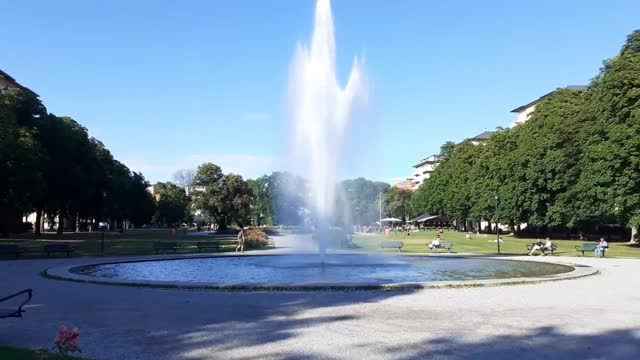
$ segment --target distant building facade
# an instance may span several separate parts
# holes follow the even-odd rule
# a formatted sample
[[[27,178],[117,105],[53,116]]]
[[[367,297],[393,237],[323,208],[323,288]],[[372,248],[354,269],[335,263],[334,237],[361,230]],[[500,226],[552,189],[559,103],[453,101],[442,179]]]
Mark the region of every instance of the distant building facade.
[[[421,185],[429,178],[430,178],[433,172],[438,165],[440,160],[439,155],[432,155],[428,157],[421,160],[418,164],[414,165],[414,171],[413,175],[407,178],[407,181],[410,185],[407,186],[408,189],[415,190]]]
[[[495,132],[491,131],[486,131],[466,140],[467,141],[474,145],[485,145],[493,134]]]
[[[550,96],[557,91],[557,89],[550,92],[529,103],[520,106],[510,111],[513,113],[517,113],[517,117],[516,122],[512,123],[512,127],[516,125],[521,124],[527,121],[532,115],[536,107],[541,101]],[[577,90],[582,91],[586,89],[586,86],[580,85],[570,85],[561,89]]]

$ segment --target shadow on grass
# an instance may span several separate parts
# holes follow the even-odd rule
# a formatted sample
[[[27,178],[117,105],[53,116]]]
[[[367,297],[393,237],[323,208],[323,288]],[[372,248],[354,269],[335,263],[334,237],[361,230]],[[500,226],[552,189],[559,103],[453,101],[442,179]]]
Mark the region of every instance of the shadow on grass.
[[[502,335],[479,341],[468,341],[456,336],[440,336],[418,343],[398,345],[386,349],[385,355],[391,358],[406,360],[431,359],[490,359],[494,360],[505,359],[516,359],[520,360],[535,359],[596,359],[628,360],[640,358],[640,329],[633,329],[617,330],[588,334],[569,334],[555,327],[540,327],[530,332],[522,335]]]

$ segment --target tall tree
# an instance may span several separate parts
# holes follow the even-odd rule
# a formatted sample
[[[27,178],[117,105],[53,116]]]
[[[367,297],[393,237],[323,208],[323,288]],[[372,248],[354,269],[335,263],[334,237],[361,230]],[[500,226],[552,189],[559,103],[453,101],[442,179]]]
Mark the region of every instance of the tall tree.
[[[640,30],[636,30],[628,36],[627,41],[618,56],[606,62],[599,76],[595,78],[591,86],[593,91],[590,110],[593,118],[589,126],[584,129],[583,138],[586,145],[585,154],[581,165],[583,169],[578,188],[584,203],[590,204],[590,215],[612,218],[632,228],[631,242],[637,242],[640,222],[640,158]]]
[[[0,192],[0,232],[6,232],[20,230],[22,215],[32,210],[44,194],[43,181],[43,176],[40,166],[42,159],[41,148],[37,140],[37,134],[32,127],[32,118],[35,110],[28,104],[37,100],[29,97],[18,90],[0,92],[0,174],[0,188],[4,190]]]

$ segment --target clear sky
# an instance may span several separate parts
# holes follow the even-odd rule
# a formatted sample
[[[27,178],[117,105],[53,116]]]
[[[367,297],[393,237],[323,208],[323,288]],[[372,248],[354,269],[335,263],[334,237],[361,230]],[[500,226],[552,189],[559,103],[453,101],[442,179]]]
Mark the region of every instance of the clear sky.
[[[169,180],[175,170],[208,161],[220,164],[224,171],[255,177],[278,168],[284,142],[285,96],[289,66],[297,42],[309,42],[315,4],[313,0],[206,0],[196,1],[0,0],[2,27],[0,34],[0,68],[41,95],[50,112],[75,118],[133,170],[142,171],[150,181]],[[640,26],[640,0],[435,1],[423,0],[333,0],[340,77],[344,83],[354,55],[365,55],[367,73],[372,82],[374,95],[367,121],[377,131],[359,151],[374,158],[374,165],[358,168],[358,174],[372,179],[390,181],[410,175],[417,160],[436,152],[446,140],[458,141],[498,126],[508,126],[516,117],[508,111],[563,85],[585,84],[597,73],[602,60],[615,55],[629,33]]]

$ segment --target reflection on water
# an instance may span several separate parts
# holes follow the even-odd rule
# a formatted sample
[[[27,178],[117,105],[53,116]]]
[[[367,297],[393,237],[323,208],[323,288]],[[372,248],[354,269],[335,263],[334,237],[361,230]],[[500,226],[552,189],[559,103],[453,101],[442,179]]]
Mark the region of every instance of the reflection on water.
[[[322,263],[316,255],[274,255],[270,256],[247,256],[151,261],[98,265],[77,269],[76,272],[91,276],[130,280],[200,282],[222,285],[242,284],[255,285],[273,284],[290,285],[339,283],[344,285],[355,284],[374,284],[379,285],[408,282],[449,281],[496,279],[546,276],[571,271],[572,267],[555,264],[502,260],[467,258],[444,258],[413,256],[328,255]]]

